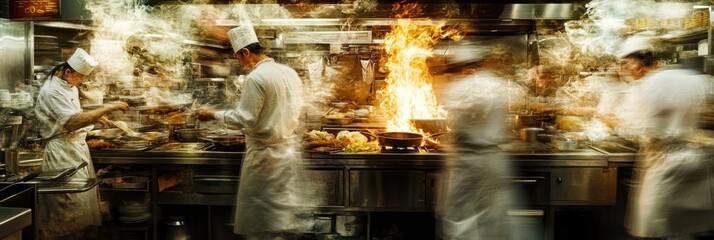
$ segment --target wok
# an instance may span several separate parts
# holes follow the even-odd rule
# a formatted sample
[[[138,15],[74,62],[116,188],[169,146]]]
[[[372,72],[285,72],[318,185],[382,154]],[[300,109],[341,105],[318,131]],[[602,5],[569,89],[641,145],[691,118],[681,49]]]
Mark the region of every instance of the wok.
[[[364,133],[370,135],[377,138],[378,142],[381,146],[387,146],[397,148],[417,148],[421,146],[425,139],[432,138],[446,133],[438,133],[427,136],[424,136],[421,134],[409,132],[380,132],[376,136],[370,133]]]

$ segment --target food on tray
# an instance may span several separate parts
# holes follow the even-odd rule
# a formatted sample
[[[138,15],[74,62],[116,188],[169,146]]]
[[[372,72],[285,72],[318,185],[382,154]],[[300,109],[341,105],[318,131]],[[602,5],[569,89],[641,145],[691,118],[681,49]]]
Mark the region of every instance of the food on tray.
[[[319,152],[325,152],[334,151],[342,149],[345,144],[345,142],[336,139],[334,135],[330,133],[322,131],[313,130],[303,135],[303,149],[307,150]]]
[[[182,182],[183,181],[174,174],[165,174],[158,177],[158,191],[161,192],[169,188],[176,186]]]
[[[108,142],[103,139],[89,139],[88,141],[87,139],[87,144],[90,149],[100,149],[111,148],[115,148],[117,147],[115,144]]]
[[[313,130],[309,132],[304,134],[303,136],[304,140],[330,140],[335,139],[335,136],[333,134],[323,131],[321,131]]]
[[[372,141],[370,142],[368,138],[362,134],[358,132],[354,131],[342,131],[338,133],[336,138],[344,143],[345,143],[344,151],[348,153],[378,152],[380,150],[380,146],[377,141]]]

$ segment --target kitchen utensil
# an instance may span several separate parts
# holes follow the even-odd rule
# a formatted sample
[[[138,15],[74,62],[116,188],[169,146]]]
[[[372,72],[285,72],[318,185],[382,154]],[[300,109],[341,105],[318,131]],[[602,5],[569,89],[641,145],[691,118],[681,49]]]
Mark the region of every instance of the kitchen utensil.
[[[201,137],[200,139],[213,143],[216,148],[220,150],[228,150],[241,151],[245,150],[245,136],[241,135],[215,135],[211,136]]]
[[[405,132],[382,132],[375,135],[371,133],[367,132],[361,132],[363,134],[377,138],[378,141],[381,146],[387,146],[397,148],[416,148],[420,147],[425,139],[440,136],[446,133],[438,133],[427,136],[422,135],[417,133]]]
[[[537,135],[543,132],[544,130],[541,128],[537,128],[531,127],[529,128],[522,128],[520,131],[520,136],[523,141],[537,141]]]
[[[200,138],[205,137],[206,131],[205,129],[177,129],[179,130],[175,130],[177,140],[183,142],[196,142],[200,140]]]
[[[554,147],[560,150],[572,150],[577,149],[578,145],[578,141],[562,137],[557,137],[552,140],[552,143]]]

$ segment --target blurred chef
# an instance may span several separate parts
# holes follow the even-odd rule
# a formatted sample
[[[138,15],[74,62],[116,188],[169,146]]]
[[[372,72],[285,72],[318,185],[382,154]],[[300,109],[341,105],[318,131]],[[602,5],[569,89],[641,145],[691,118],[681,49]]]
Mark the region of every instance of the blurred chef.
[[[82,49],[78,48],[68,61],[55,67],[39,91],[35,112],[39,121],[40,133],[45,142],[44,159],[42,166],[42,171],[49,171],[78,166],[84,162],[88,165],[80,170],[72,177],[85,178],[94,178],[95,174],[89,151],[85,141],[86,133],[93,128],[92,124],[100,120],[105,114],[117,110],[128,111],[128,105],[123,102],[113,102],[96,109],[87,111],[82,111],[77,87],[85,81],[87,77],[98,64],[95,59]],[[79,193],[47,194],[38,195],[38,226],[40,239],[51,239],[61,237],[76,239],[93,238],[89,236],[84,236],[85,232],[92,226],[100,226],[99,196],[96,187],[88,191]]]
[[[700,144],[694,138],[699,114],[705,99],[705,91],[709,78],[696,71],[675,65],[666,66],[655,69],[651,67],[656,60],[651,48],[653,39],[638,40],[646,49],[619,55],[621,66],[633,79],[642,79],[638,92],[627,98],[631,98],[629,109],[640,109],[630,114],[635,120],[642,145],[641,156],[636,162],[634,172],[634,187],[631,193],[626,224],[631,234],[638,237],[677,239],[694,239],[695,234],[714,230],[714,165],[714,160],[711,156],[711,146]],[[627,47],[627,41],[623,46]]]
[[[462,51],[469,57],[457,58],[451,64],[460,72],[456,74],[457,80],[448,85],[443,95],[443,103],[449,114],[449,119],[452,123],[454,150],[447,163],[444,196],[439,197],[438,218],[440,223],[438,236],[443,239],[486,240],[508,239],[509,230],[505,212],[513,198],[509,183],[504,176],[512,176],[510,163],[497,145],[508,141],[504,123],[508,109],[509,95],[518,98],[523,95],[510,90],[508,83],[497,70],[505,66],[502,55],[493,54],[491,48],[479,47],[470,52]]]
[[[244,25],[231,29],[228,33],[234,52],[234,56],[248,69],[252,69],[245,79],[241,97],[235,110],[217,111],[203,109],[196,111],[200,120],[215,119],[232,128],[241,129],[246,137],[246,152],[241,171],[241,179],[237,193],[234,232],[250,239],[283,239],[288,236],[280,233],[288,233],[296,230],[295,212],[297,204],[297,199],[295,183],[301,155],[299,151],[299,138],[296,132],[299,124],[298,120],[302,105],[301,81],[295,70],[266,56],[251,25]]]
[[[633,140],[637,140],[642,134],[641,113],[641,106],[638,102],[643,93],[642,88],[642,83],[646,76],[659,67],[653,51],[652,38],[648,36],[643,36],[637,35],[628,39],[623,43],[621,48],[616,54],[618,61],[618,71],[620,78],[627,83],[619,86],[625,87],[620,93],[622,102],[612,106],[612,111],[598,111],[596,117],[609,126],[614,129],[616,133],[622,137]]]

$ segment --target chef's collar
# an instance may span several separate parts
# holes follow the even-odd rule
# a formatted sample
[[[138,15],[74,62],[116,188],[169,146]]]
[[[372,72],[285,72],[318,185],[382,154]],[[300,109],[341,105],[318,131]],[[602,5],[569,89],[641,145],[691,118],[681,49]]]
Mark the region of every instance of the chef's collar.
[[[256,63],[255,68],[259,67],[257,66],[259,65],[266,62],[274,62],[276,61],[272,58],[266,58]]]
[[[61,78],[55,76],[55,77],[52,78],[57,80],[58,80],[58,81],[60,85],[61,86],[66,88],[70,88],[74,87],[74,86],[70,84],[65,80]]]

